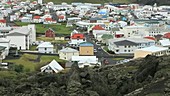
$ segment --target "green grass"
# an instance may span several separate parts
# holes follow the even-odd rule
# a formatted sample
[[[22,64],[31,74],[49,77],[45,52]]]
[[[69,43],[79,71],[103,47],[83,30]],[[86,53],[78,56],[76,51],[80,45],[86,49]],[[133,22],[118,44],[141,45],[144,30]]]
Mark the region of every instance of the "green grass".
[[[50,62],[54,59],[58,62],[61,62],[65,63],[65,61],[58,58],[60,57],[56,56],[50,56],[42,55],[40,59],[40,62],[34,62],[34,60],[36,60],[38,56],[38,55],[27,54],[23,54],[21,58],[20,56],[20,59],[14,59],[8,60],[4,60],[4,62],[8,62],[16,64],[20,64],[24,66],[24,71],[29,70],[32,72],[32,71],[36,71],[38,67],[39,69],[41,66],[45,65]]]
[[[13,79],[17,77],[18,74],[16,72],[12,71],[0,71],[0,78],[9,78]]]
[[[36,32],[39,33],[44,33],[45,35],[45,31],[49,29],[50,28],[52,28],[55,32],[56,33],[65,35],[69,35],[71,33],[71,29],[70,28],[72,27],[66,27],[66,23],[62,23],[61,25],[57,24],[35,24],[36,26]],[[31,23],[18,22],[14,22],[19,26],[24,26],[29,24]]]
[[[30,47],[30,51],[36,51],[36,47],[38,46],[34,46],[34,45]]]
[[[161,93],[149,93],[151,94],[147,94],[146,96],[165,96]]]
[[[126,58],[113,58],[113,60],[124,60]]]
[[[52,42],[56,39],[53,38],[45,37],[37,37],[37,39],[36,37],[37,41],[43,41]]]

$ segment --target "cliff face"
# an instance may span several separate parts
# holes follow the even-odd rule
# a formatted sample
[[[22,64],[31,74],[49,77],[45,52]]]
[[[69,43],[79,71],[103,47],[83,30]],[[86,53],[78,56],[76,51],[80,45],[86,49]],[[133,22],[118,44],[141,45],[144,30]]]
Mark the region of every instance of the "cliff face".
[[[128,63],[121,65],[113,66],[104,66],[100,68],[98,67],[90,68],[86,68],[88,67],[81,69],[77,67],[79,66],[75,63],[69,71],[69,72],[64,73],[62,72],[58,74],[42,74],[42,73],[31,76],[25,77],[19,77],[21,78],[16,80],[10,79],[8,79],[4,78],[0,79],[0,96],[7,95],[14,96],[14,95],[18,96],[22,95],[41,96],[124,96],[122,95],[129,96],[142,96],[155,94],[159,96],[169,96],[170,94],[170,56],[159,57],[151,56],[147,56],[146,58],[137,60],[131,61]]]

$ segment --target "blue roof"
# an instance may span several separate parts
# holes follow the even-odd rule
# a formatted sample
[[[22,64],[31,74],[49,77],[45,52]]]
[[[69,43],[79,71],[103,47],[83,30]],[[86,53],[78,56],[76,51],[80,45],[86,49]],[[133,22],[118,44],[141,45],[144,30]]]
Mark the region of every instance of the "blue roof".
[[[84,43],[80,43],[80,46],[95,46],[91,43],[87,42],[82,42]]]

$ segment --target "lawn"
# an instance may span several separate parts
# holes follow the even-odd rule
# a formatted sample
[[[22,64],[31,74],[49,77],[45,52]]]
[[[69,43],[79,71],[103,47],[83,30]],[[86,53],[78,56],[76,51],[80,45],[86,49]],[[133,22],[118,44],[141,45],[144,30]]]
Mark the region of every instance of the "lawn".
[[[65,63],[65,61],[58,58],[60,57],[56,56],[52,56],[42,55],[40,59],[40,62],[36,62],[38,55],[27,54],[23,54],[20,58],[20,59],[5,60],[4,61],[4,62],[8,62],[16,64],[20,64],[24,66],[24,71],[30,70],[28,71],[33,71],[40,70],[36,68],[39,68],[44,65],[45,65],[50,62],[54,59],[58,62],[62,62]]]
[[[56,33],[65,35],[69,35],[71,32],[71,27],[66,27],[66,23],[61,23],[63,24],[35,24],[36,26],[36,32],[39,33],[45,33],[46,30],[50,28],[52,28],[55,32]],[[15,24],[17,24],[19,26],[24,26],[30,24],[30,23],[19,22],[15,22]]]

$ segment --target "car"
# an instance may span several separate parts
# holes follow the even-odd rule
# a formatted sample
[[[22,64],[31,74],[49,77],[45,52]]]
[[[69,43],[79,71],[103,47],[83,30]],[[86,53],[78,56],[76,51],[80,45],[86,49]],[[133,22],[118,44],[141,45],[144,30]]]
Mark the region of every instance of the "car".
[[[102,50],[102,48],[100,47],[96,48],[99,50]]]
[[[101,45],[101,43],[100,42],[96,42],[96,45]]]
[[[97,49],[94,49],[94,52],[97,52]]]

